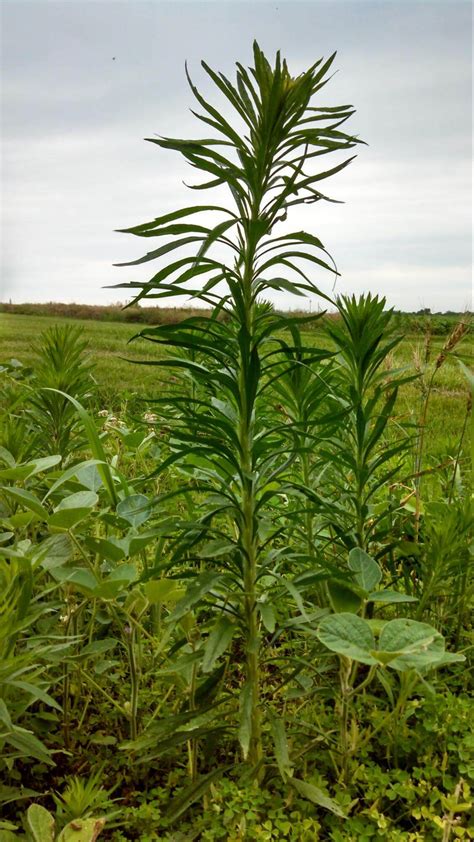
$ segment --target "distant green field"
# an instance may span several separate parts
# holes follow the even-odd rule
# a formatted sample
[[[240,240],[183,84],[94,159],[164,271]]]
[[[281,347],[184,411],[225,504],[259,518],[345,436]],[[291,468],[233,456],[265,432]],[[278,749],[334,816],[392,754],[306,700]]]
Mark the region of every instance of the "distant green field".
[[[130,344],[126,344],[144,326],[124,323],[1,313],[0,318],[0,362],[15,357],[25,364],[31,364],[34,360],[33,346],[42,332],[52,325],[73,323],[81,326],[85,339],[89,342],[91,356],[96,366],[94,376],[99,388],[99,398],[102,406],[118,413],[125,402],[157,395],[166,373],[152,366],[139,366],[127,360],[153,360],[163,356],[161,349],[144,340],[139,339]],[[465,415],[468,392],[467,383],[456,359],[449,357],[437,373],[429,410],[427,437],[428,451],[433,460],[441,460],[456,449]],[[407,367],[407,374],[416,372],[416,364],[423,363],[425,354],[424,339],[420,334],[407,334],[392,356],[392,368]],[[420,415],[422,399],[422,380],[417,380],[402,389],[397,407],[400,421],[417,421]],[[431,371],[435,359],[446,340],[446,336],[435,336],[431,341],[427,374]],[[472,353],[472,344],[465,338],[458,350],[467,363]],[[308,343],[325,342],[318,329],[307,332]],[[465,436],[465,449],[469,437]]]
[[[139,367],[127,361],[142,359],[150,360],[162,356],[157,346],[144,340],[138,340],[128,346],[127,342],[144,326],[109,322],[40,316],[13,315],[2,313],[0,317],[0,360],[4,361],[14,357],[24,364],[31,364],[35,357],[33,346],[42,332],[52,325],[80,325],[85,339],[89,342],[91,356],[96,366],[94,376],[104,397],[112,401],[114,410],[130,394],[146,395],[154,393],[160,376],[155,368],[143,366]]]

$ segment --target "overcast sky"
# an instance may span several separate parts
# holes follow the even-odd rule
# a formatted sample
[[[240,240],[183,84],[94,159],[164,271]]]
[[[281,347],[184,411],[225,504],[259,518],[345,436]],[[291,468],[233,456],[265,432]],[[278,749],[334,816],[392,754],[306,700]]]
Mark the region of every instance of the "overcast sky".
[[[386,295],[390,304],[401,309],[461,310],[471,306],[471,4],[465,0],[311,0],[307,2],[276,0],[193,2],[78,0],[2,0],[2,145],[1,300],[106,303],[129,298],[126,291],[103,289],[104,285],[151,276],[150,267],[114,268],[111,264],[140,256],[150,243],[113,230],[142,222],[197,199],[181,182],[192,174],[176,153],[164,151],[142,139],[157,134],[185,137],[203,135],[188,109],[194,104],[183,73],[186,59],[194,80],[206,96],[214,95],[199,64],[201,58],[229,76],[236,60],[249,65],[254,37],[269,56],[280,48],[294,74],[337,49],[337,74],[325,88],[323,105],[353,103],[357,112],[346,127],[369,143],[358,149],[358,157],[345,171],[323,184],[325,192],[347,204],[320,203],[297,210],[290,228],[302,227],[320,237],[334,257],[342,274],[335,290],[343,293],[369,291]],[[299,300],[286,296],[277,302],[293,308]],[[322,276],[315,278],[328,291],[332,284]]]

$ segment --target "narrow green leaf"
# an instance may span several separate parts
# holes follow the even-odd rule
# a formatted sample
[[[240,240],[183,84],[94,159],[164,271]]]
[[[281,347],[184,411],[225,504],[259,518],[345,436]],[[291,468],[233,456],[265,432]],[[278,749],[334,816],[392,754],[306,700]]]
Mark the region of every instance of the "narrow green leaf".
[[[238,736],[243,755],[245,761],[248,756],[252,731],[253,694],[253,684],[251,680],[247,680],[242,689],[240,694],[239,707],[239,721]]]
[[[72,403],[76,410],[82,423],[93,455],[97,462],[97,466],[103,482],[108,492],[111,503],[115,506],[118,500],[114,482],[111,470],[108,464],[106,455],[98,434],[95,424],[90,415],[76,399],[60,390],[52,389],[47,389],[44,391],[54,391],[64,396]],[[122,486],[127,493],[130,493],[127,484],[121,480]]]
[[[45,522],[48,518],[48,512],[40,502],[34,493],[27,490],[6,486],[5,485],[2,489],[6,494],[27,509],[33,512]]]
[[[291,785],[295,788],[300,795],[315,804],[331,812],[340,818],[346,818],[346,815],[338,803],[333,799],[323,793],[319,788],[314,785],[293,777],[290,781]]]
[[[283,720],[271,714],[269,716],[271,729],[273,740],[276,761],[282,778],[285,782],[293,776],[294,765],[290,759],[287,738]]]
[[[178,798],[174,798],[171,803],[171,806],[166,815],[169,824],[173,823],[188,810],[188,808],[205,794],[209,788],[211,784],[218,780],[222,775],[232,767],[223,767],[214,770],[201,777],[191,785],[182,790]]]
[[[272,634],[275,630],[276,624],[276,618],[274,608],[269,602],[263,601],[258,602],[258,608],[263,624],[267,631]]]
[[[217,661],[225,652],[228,648],[231,642],[237,628],[236,624],[232,622],[225,616],[218,619],[206,642],[204,649],[204,655],[202,663],[202,670],[204,674],[212,672]]]
[[[174,610],[168,618],[168,622],[173,623],[184,617],[185,614],[220,582],[222,578],[222,574],[217,574],[210,572],[204,572],[198,576],[189,586],[185,596],[179,601]]]

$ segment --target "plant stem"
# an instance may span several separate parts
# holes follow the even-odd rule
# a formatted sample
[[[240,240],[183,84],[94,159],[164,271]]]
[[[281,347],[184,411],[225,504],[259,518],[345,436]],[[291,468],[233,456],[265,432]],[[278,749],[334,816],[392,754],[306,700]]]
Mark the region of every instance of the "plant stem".
[[[252,284],[254,272],[254,260],[256,244],[250,242],[248,233],[242,284],[242,308],[240,308],[239,341],[240,354],[239,365],[239,424],[238,433],[241,455],[242,489],[242,518],[240,526],[240,541],[242,549],[244,597],[244,624],[246,667],[246,678],[251,690],[251,716],[248,761],[253,766],[261,767],[263,756],[260,707],[260,637],[258,624],[257,607],[258,543],[256,532],[256,519],[253,468],[253,441],[254,407],[256,389],[251,393],[249,389],[249,376],[252,364],[252,352],[254,348],[254,304],[252,294]],[[258,202],[252,215],[258,218]]]
[[[192,739],[187,742],[189,766],[189,773],[192,784],[196,781],[198,772],[198,744],[196,739]],[[189,696],[189,710],[193,712],[196,708],[195,696],[197,687],[197,674],[198,666],[194,661],[191,672],[191,678]],[[198,637],[194,636],[193,629],[188,637],[193,654],[196,650],[196,642]]]
[[[130,625],[126,630],[127,638],[127,648],[129,664],[131,689],[130,698],[130,709],[129,713],[130,723],[130,736],[131,740],[136,740],[138,731],[137,726],[138,696],[139,692],[139,683],[135,649],[136,639],[136,629]]]

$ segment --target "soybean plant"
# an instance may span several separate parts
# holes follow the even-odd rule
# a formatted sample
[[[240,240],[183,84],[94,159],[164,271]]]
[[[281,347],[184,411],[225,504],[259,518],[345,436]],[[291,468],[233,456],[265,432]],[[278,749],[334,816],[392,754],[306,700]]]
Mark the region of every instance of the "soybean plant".
[[[276,363],[275,333],[285,328],[288,321],[260,304],[263,296],[274,290],[301,295],[321,292],[312,279],[315,270],[336,271],[322,243],[315,235],[299,229],[278,235],[276,229],[294,206],[325,201],[318,183],[343,170],[353,158],[348,158],[319,173],[312,166],[321,156],[350,149],[359,141],[340,129],[353,113],[352,106],[319,107],[312,99],[327,82],[334,56],[317,62],[295,78],[278,52],[273,67],[255,42],[253,67],[247,69],[238,62],[235,84],[202,61],[205,72],[223,96],[224,106],[207,101],[185,72],[201,111],[194,116],[212,132],[208,137],[189,140],[158,137],[149,140],[161,148],[177,151],[206,180],[192,186],[196,189],[228,188],[231,205],[202,204],[182,208],[126,230],[135,236],[163,238],[164,243],[126,266],[166,259],[149,280],[120,284],[136,291],[135,304],[143,298],[192,297],[212,307],[212,315],[187,319],[179,324],[142,330],[139,336],[169,348],[169,357],[155,364],[186,371],[196,385],[195,396],[165,395],[162,400],[163,413],[168,417],[173,406],[171,456],[157,469],[162,472],[174,461],[185,467],[194,479],[194,491],[200,493],[201,518],[181,524],[172,564],[184,559],[195,564],[193,580],[175,618],[205,597],[214,610],[216,618],[203,651],[208,670],[229,646],[234,633],[243,637],[244,677],[240,703],[239,738],[243,755],[253,767],[261,768],[264,757],[261,716],[261,624],[274,625],[273,585],[278,579],[273,541],[282,529],[268,503],[279,499],[295,444],[271,409],[271,383]],[[179,259],[167,260],[176,251]],[[217,214],[217,222],[206,222]]]

